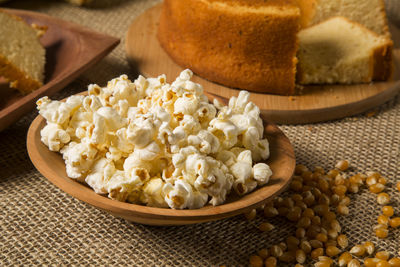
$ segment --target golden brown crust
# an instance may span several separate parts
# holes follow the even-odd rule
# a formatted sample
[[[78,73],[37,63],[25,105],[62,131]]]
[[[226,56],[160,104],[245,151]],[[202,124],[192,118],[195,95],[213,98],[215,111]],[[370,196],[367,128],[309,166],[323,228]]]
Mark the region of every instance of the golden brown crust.
[[[37,89],[42,86],[42,83],[33,79],[32,79],[22,71],[15,66],[4,57],[5,56],[0,55],[0,75],[9,80],[10,84],[10,87],[14,88],[21,92],[22,94],[26,94],[31,92]]]
[[[293,3],[290,7],[293,12],[289,12],[283,16],[248,13],[235,13],[229,12],[222,8],[216,8],[207,1],[199,0],[165,0],[159,23],[158,38],[162,46],[175,62],[184,67],[189,68],[201,76],[215,82],[231,87],[255,91],[289,95],[294,93],[295,83],[297,40],[296,35],[299,29],[299,10]],[[217,1],[227,4],[233,1]],[[260,4],[265,1],[252,0]],[[280,1],[287,3],[292,3],[292,1]]]
[[[372,76],[372,80],[377,81],[385,81],[389,79],[391,77],[393,68],[392,56],[393,42],[389,39],[386,44],[376,49],[373,53],[373,61],[371,65],[372,65],[373,69]]]

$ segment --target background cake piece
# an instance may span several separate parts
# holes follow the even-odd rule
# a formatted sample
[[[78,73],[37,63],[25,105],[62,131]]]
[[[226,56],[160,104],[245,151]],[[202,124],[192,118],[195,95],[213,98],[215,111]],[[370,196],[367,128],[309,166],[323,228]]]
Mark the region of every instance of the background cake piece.
[[[390,36],[387,19],[385,11],[385,5],[384,0],[297,0],[302,11],[301,23],[303,28],[317,24],[335,16],[342,16],[359,23],[378,34],[383,35]]]
[[[165,0],[161,14],[158,32],[158,38],[162,46],[174,61],[183,67],[189,68],[202,77],[207,79],[230,87],[277,94],[293,94],[295,90],[295,84],[297,40],[296,35],[299,29],[300,11],[295,1],[288,0]]]
[[[0,10],[0,76],[4,77],[10,82],[10,86],[17,89],[22,93],[28,93],[42,86],[44,78],[45,50],[39,40],[39,35],[43,32],[41,28],[38,30],[32,27],[20,18],[14,15],[9,14],[4,11]]]
[[[341,83],[346,84],[371,82],[373,80],[385,80],[389,78],[392,70],[392,63],[391,59],[393,42],[388,38],[384,36],[380,36],[364,27],[360,24],[353,22],[343,17],[335,17],[326,21],[308,28],[302,30],[298,33],[300,46],[298,53],[299,59],[297,81],[301,84],[324,84]]]

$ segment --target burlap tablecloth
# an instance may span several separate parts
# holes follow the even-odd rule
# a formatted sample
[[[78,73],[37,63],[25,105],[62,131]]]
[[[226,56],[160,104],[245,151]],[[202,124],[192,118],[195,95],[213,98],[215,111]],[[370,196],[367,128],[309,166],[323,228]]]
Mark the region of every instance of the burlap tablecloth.
[[[255,221],[247,222],[240,216],[216,222],[180,227],[152,227],[131,223],[96,209],[66,194],[50,183],[34,168],[27,155],[25,139],[28,127],[38,112],[33,111],[0,134],[0,266],[19,265],[88,265],[111,266],[115,265],[146,266],[214,266],[224,264],[231,266],[247,265],[249,255],[260,249],[280,241],[295,230],[294,225],[282,219],[270,220],[277,227],[270,233],[260,233],[256,226],[263,220],[259,215]],[[281,126],[294,145],[298,162],[311,166],[316,165],[331,168],[338,159],[350,159],[355,171],[378,170],[389,179],[392,185],[400,176],[400,109],[399,96],[375,110],[372,118],[365,114],[337,121],[301,126]],[[122,39],[121,44],[108,56],[54,97],[60,99],[85,89],[88,83],[103,83],[125,72],[133,79],[138,75],[130,69],[125,58],[124,44],[125,34],[132,20],[143,11],[158,2],[149,0],[111,1],[110,7],[80,8],[58,1],[11,1],[6,7],[28,9],[49,14],[66,20],[75,22]],[[391,231],[388,240],[377,240],[371,232],[379,211],[375,196],[365,191],[355,195],[350,208],[351,215],[340,219],[345,231],[349,236],[352,244],[371,239],[381,248],[388,248],[393,255],[399,253],[400,230]],[[400,193],[390,189],[390,193],[399,213]]]

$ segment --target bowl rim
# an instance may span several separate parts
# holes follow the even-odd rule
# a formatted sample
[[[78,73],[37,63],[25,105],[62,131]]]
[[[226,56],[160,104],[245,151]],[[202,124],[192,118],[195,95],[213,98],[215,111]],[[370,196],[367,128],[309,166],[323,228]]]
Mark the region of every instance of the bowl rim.
[[[33,121],[30,126],[27,135],[27,148],[29,157],[36,169],[48,180],[60,189],[70,195],[80,200],[98,208],[112,213],[115,215],[122,214],[144,218],[161,219],[168,219],[184,221],[194,221],[198,220],[205,221],[210,221],[222,218],[230,217],[252,209],[263,204],[273,197],[279,194],[287,188],[291,181],[295,165],[294,149],[286,135],[275,125],[264,120],[264,128],[271,127],[272,132],[280,136],[285,143],[288,143],[288,150],[284,152],[288,162],[290,177],[279,177],[284,183],[278,183],[268,184],[258,188],[250,193],[243,196],[238,200],[226,203],[216,206],[207,205],[199,209],[186,209],[180,210],[176,209],[151,207],[143,205],[123,202],[111,199],[104,195],[97,194],[91,188],[84,184],[70,178],[65,173],[65,177],[60,176],[46,162],[47,157],[39,152],[38,146],[42,146],[48,150],[48,148],[40,141],[40,130],[45,126],[45,119],[39,114]],[[63,157],[57,152],[48,151],[55,154],[53,156]]]

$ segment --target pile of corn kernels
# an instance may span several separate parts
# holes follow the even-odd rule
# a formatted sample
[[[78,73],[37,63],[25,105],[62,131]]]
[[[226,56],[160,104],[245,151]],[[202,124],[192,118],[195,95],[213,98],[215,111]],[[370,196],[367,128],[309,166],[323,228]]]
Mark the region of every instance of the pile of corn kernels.
[[[345,172],[349,167],[349,161],[343,160],[337,163],[334,169],[327,172],[321,167],[315,167],[313,172],[303,165],[297,165],[288,196],[284,197],[278,197],[271,202],[262,207],[264,217],[268,219],[277,216],[282,216],[295,223],[296,227],[295,234],[286,238],[284,242],[259,250],[257,254],[249,256],[250,265],[255,267],[262,266],[271,267],[283,264],[296,264],[295,267],[301,267],[307,262],[314,262],[315,267],[336,266],[347,266],[354,267],[363,265],[367,267],[400,267],[400,257],[391,257],[387,251],[376,251],[375,246],[371,241],[365,241],[350,248],[348,238],[343,232],[336,215],[349,216],[350,193],[358,193],[365,185],[371,193],[376,194],[377,202],[381,206],[382,214],[377,217],[377,225],[373,227],[375,236],[381,239],[386,239],[391,228],[400,228],[400,217],[394,217],[394,207],[389,205],[391,196],[384,191],[387,185],[387,179],[376,172],[369,172],[365,174],[356,174],[349,177]],[[263,232],[271,231],[275,227],[266,221],[259,225],[259,230]],[[253,210],[245,215],[248,220],[253,220],[256,216],[258,210]],[[400,191],[400,181],[395,187]]]

